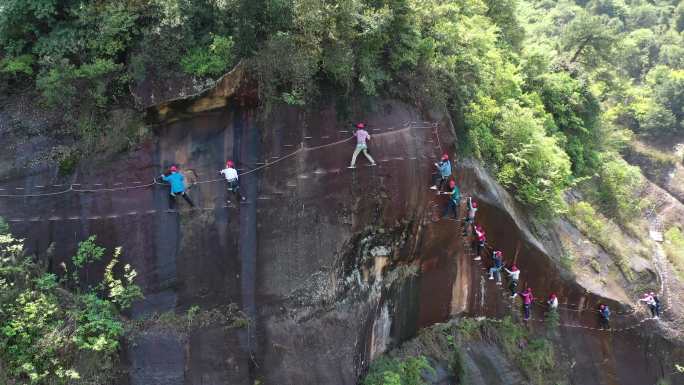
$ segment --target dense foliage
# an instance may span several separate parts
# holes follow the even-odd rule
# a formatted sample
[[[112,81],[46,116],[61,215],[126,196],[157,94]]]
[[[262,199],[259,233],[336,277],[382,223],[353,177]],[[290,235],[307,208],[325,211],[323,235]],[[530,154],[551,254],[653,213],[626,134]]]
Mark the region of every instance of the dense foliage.
[[[338,95],[342,112],[350,97],[389,96],[405,99],[419,106],[445,108],[451,112],[466,144],[461,148],[481,158],[520,201],[549,214],[565,210],[561,193],[581,178],[599,173],[601,181],[611,182],[611,168],[604,165],[625,142],[625,130],[652,136],[679,130],[684,118],[684,42],[682,38],[684,8],[671,0],[590,0],[586,1],[512,0],[348,0],[336,1],[304,0],[121,0],[106,2],[95,0],[7,0],[0,9],[0,72],[7,85],[33,84],[48,104],[63,106],[69,125],[80,135],[112,129],[106,115],[113,106],[132,103],[129,88],[147,79],[173,79],[180,74],[214,80],[242,59],[257,79],[264,113],[276,102],[313,108],[322,90]]]
[[[426,383],[423,378],[423,372],[434,372],[434,370],[430,365],[426,358],[422,356],[412,357],[402,360],[383,356],[375,360],[371,365],[368,373],[362,382],[363,385],[425,385]]]
[[[13,238],[5,226],[0,226],[0,326],[0,382],[4,384],[48,384],[109,383],[118,354],[119,340],[125,330],[118,312],[130,306],[131,301],[141,297],[140,288],[133,283],[136,274],[128,265],[123,268],[123,276],[115,272],[121,250],[117,250],[107,266],[101,283],[90,289],[66,275],[61,280],[54,274],[48,272],[32,258],[25,255],[21,241]],[[71,260],[76,269],[85,267],[90,263],[103,257],[105,251],[94,243],[94,237],[81,243],[77,255]]]

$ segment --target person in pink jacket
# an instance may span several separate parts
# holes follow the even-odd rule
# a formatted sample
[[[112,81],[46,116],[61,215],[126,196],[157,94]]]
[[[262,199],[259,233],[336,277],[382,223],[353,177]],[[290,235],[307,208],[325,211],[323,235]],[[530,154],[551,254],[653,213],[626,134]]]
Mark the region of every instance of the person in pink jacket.
[[[371,139],[370,135],[365,129],[365,123],[359,123],[356,125],[357,129],[354,134],[357,140],[357,144],[354,152],[352,158],[349,168],[355,168],[356,159],[361,151],[371,164],[371,166],[375,166],[376,164],[374,160],[368,152],[367,147],[366,141]]]
[[[533,294],[532,293],[532,289],[528,287],[523,292],[519,293],[523,301],[524,319],[525,321],[529,320],[530,316],[530,312],[531,306],[534,300]]]

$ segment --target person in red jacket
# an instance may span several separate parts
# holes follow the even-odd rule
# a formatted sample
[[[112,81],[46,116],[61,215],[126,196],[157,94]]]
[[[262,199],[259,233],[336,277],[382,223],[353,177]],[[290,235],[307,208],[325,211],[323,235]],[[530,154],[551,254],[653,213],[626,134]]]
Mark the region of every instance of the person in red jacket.
[[[486,234],[481,225],[476,225],[475,228],[475,234],[477,238],[476,257],[473,259],[477,260],[481,260],[481,251],[485,248],[486,240]]]
[[[528,287],[523,292],[519,293],[523,301],[524,319],[525,321],[529,320],[530,316],[530,312],[531,306],[534,300],[533,294],[532,293],[532,289]]]

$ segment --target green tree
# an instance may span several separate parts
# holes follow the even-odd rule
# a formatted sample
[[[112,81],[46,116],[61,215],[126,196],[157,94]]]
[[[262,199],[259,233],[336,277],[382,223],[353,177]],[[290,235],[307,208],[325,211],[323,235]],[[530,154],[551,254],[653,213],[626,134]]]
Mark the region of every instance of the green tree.
[[[657,66],[647,75],[647,82],[653,90],[655,95],[655,99],[669,110],[676,120],[680,128],[684,119],[684,70],[676,70],[663,66]]]
[[[553,125],[547,127],[548,133],[557,137],[572,161],[572,169],[576,175],[585,175],[593,170],[598,162],[597,154],[600,150],[598,119],[600,112],[600,106],[597,99],[583,82],[575,79],[566,72],[545,73],[532,81],[533,87],[537,90],[546,110],[553,116]]]
[[[563,51],[571,53],[569,61],[571,63],[579,62],[591,68],[596,67],[599,63],[608,59],[612,52],[613,46],[617,38],[618,24],[616,20],[604,15],[592,15],[585,11],[580,11],[576,17],[568,24],[562,36],[562,45]]]

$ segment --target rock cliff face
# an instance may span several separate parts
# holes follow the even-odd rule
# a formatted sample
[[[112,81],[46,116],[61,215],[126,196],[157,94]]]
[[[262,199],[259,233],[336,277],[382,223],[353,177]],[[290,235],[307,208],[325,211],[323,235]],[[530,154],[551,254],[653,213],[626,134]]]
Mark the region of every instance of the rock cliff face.
[[[26,240],[28,249],[49,261],[53,271],[73,253],[79,241],[94,233],[106,247],[123,246],[125,260],[137,269],[146,298],[135,306],[130,317],[142,319],[161,312],[183,313],[196,306],[206,310],[236,304],[244,313],[248,323],[228,328],[210,323],[184,331],[159,325],[142,330],[124,351],[121,384],[141,385],[208,384],[344,384],[355,384],[371,359],[395,345],[414,336],[419,329],[460,314],[495,317],[511,313],[511,302],[482,276],[481,266],[473,262],[458,222],[438,219],[447,200],[428,189],[434,160],[444,151],[451,151],[455,138],[447,117],[426,115],[395,101],[376,101],[371,112],[358,117],[368,122],[372,136],[370,152],[379,165],[371,168],[361,155],[354,170],[346,169],[354,147],[349,127],[339,123],[334,107],[306,113],[294,108],[278,107],[267,120],[257,115],[249,92],[219,86],[218,91],[154,108],[159,120],[154,138],[135,151],[96,169],[83,165],[70,181],[56,183],[50,170],[5,181],[0,202],[0,215],[8,219],[15,233]],[[530,233],[512,201],[475,163],[464,162],[457,170],[464,193],[476,195],[482,203],[480,219],[495,244],[523,266],[522,286],[531,285],[540,293],[557,292],[564,303],[590,308],[603,299],[619,310],[621,305],[593,294],[559,273],[541,245]],[[618,334],[568,327],[562,329],[562,342],[573,362],[569,382],[580,384],[648,384],[671,368],[673,360],[684,361],[681,350],[638,327]],[[197,206],[194,210],[180,199],[176,211],[168,211],[168,190],[152,180],[169,164],[179,164],[190,183],[189,193]],[[218,172],[228,158],[235,160],[241,173],[241,190],[247,201],[227,204],[228,195]],[[595,313],[573,310],[562,310],[561,318],[567,325],[595,327]],[[637,314],[616,317],[614,327],[625,328],[640,323]],[[507,383],[505,373],[490,380]]]

